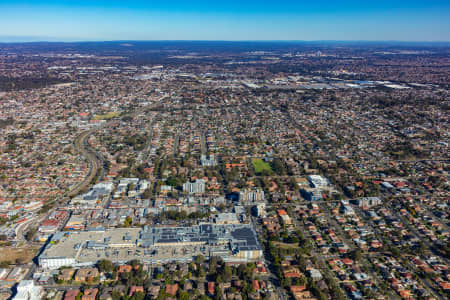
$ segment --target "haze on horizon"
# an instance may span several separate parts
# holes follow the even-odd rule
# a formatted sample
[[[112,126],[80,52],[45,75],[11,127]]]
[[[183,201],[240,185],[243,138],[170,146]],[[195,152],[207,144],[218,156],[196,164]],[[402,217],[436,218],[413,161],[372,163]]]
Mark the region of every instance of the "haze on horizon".
[[[4,1],[0,0],[0,42],[126,40],[303,40],[345,40],[384,41],[388,40],[403,41],[450,41],[450,2],[437,0],[419,1],[393,1],[381,0],[364,3],[366,1],[319,1],[285,0],[273,1],[257,0],[239,1],[235,0],[219,1],[196,0],[190,1],[175,0],[161,1],[122,1],[112,0],[92,1],[84,0]]]

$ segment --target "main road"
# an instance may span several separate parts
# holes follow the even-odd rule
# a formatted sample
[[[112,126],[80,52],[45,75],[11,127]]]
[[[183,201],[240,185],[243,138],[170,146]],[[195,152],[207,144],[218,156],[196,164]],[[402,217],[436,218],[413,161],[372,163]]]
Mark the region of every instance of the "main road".
[[[83,190],[91,185],[97,174],[100,180],[104,177],[104,163],[103,159],[100,154],[95,152],[91,149],[89,147],[88,141],[89,137],[97,131],[105,127],[111,127],[111,125],[116,124],[118,120],[112,120],[99,126],[83,132],[76,138],[73,145],[76,150],[89,161],[89,168],[88,173],[84,180],[79,183],[74,187],[71,190],[68,194],[69,198],[75,196]],[[165,99],[168,95],[164,95],[157,99],[154,104],[150,105],[144,110],[137,110],[129,113],[125,116],[135,116],[143,112],[143,111],[150,110],[161,103],[161,101]],[[149,145],[151,138],[151,133],[147,142],[147,146]],[[150,129],[153,124],[153,122],[151,122]]]
[[[89,137],[103,126],[99,126],[99,127],[88,130],[81,133],[75,140],[73,144],[75,150],[88,160],[89,165],[89,169],[87,174],[85,178],[79,183],[74,187],[71,190],[68,194],[69,198],[75,196],[90,185],[97,174],[100,168],[103,168],[103,164],[98,157],[99,155],[94,152],[89,148],[88,141]]]
[[[86,177],[80,182],[73,186],[66,194],[66,195],[48,203],[49,205],[55,203],[62,204],[74,197],[87,188],[96,181],[96,177],[98,174],[98,179],[103,179],[105,170],[104,165],[103,157],[90,148],[88,141],[89,137],[97,131],[105,127],[110,126],[118,122],[118,120],[111,120],[101,125],[82,132],[75,139],[73,143],[74,149],[88,160],[89,168]],[[54,209],[54,208],[42,216],[41,218],[35,217],[26,222],[26,224],[20,225],[16,229],[16,239],[20,242],[25,242],[24,235],[24,230],[32,224],[37,224],[48,216]],[[145,111],[151,110],[167,97],[167,95],[163,95],[155,101],[156,102],[142,110],[136,110],[124,116],[135,116]]]

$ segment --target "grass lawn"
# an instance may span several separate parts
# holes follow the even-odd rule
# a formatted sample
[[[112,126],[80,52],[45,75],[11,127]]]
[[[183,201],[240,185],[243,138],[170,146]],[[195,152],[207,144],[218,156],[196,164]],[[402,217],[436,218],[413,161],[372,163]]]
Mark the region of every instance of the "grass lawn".
[[[252,159],[252,162],[255,173],[259,174],[263,172],[264,171],[266,171],[270,173],[272,172],[272,169],[269,163],[265,162],[261,159]]]
[[[299,248],[298,244],[297,243],[293,244],[284,243],[280,242],[273,241],[272,244],[280,248],[287,249],[295,249]]]
[[[0,262],[6,261],[11,263],[15,263],[17,259],[19,259],[21,264],[22,263],[26,263],[30,262],[37,253],[38,249],[35,247],[18,248],[10,247],[5,247],[0,249]]]
[[[108,113],[101,115],[96,115],[92,118],[95,120],[106,120],[114,118],[119,116],[120,114],[120,112],[108,112]]]

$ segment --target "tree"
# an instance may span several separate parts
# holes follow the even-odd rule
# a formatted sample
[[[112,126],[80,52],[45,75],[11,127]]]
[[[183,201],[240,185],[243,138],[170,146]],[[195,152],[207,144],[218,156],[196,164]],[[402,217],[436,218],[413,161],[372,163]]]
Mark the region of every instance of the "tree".
[[[145,294],[139,291],[135,293],[130,299],[131,300],[144,300],[145,296]]]
[[[190,298],[190,296],[188,292],[184,291],[182,291],[180,290],[178,295],[178,299],[183,300],[189,300]]]
[[[157,297],[157,300],[164,300],[166,296],[165,293],[165,289],[160,289],[159,293]]]
[[[223,283],[224,280],[223,279],[221,275],[222,274],[218,274],[216,277],[216,278],[215,282],[218,283]]]
[[[25,263],[25,259],[20,257],[18,259],[17,257],[15,261],[16,265],[21,265]]]
[[[214,300],[221,300],[222,298],[222,292],[218,284],[217,286],[216,284],[215,289]]]
[[[271,164],[271,166],[274,172],[279,175],[285,175],[286,173],[286,166],[284,162],[279,158],[274,158]]]
[[[7,261],[3,261],[1,262],[0,263],[0,268],[8,268],[9,266],[9,262]]]
[[[209,265],[209,272],[212,276],[213,275],[216,273],[217,261],[217,257],[213,256],[214,257],[211,257]]]
[[[114,268],[114,266],[112,262],[106,259],[101,259],[97,264],[97,266],[100,272],[111,272]]]
[[[204,268],[202,267],[200,267],[198,271],[198,277],[202,278],[205,277],[206,273]]]
[[[196,264],[198,265],[204,262],[205,259],[203,255],[199,254],[201,255],[196,256],[195,261]]]
[[[131,216],[127,216],[124,222],[124,226],[126,227],[130,227],[132,223],[132,218]]]
[[[232,270],[229,266],[225,265],[223,269],[222,274],[223,277],[226,282],[230,281],[232,276]]]
[[[356,261],[360,261],[361,259],[361,250],[359,249],[357,249],[353,251],[350,256],[351,256],[352,259]]]
[[[419,241],[418,248],[418,250],[417,248],[419,254],[424,255],[424,253],[426,250],[427,249],[424,242],[423,241]]]
[[[31,227],[26,234],[25,237],[28,241],[32,241],[37,232],[37,228],[35,227]]]
[[[175,177],[172,176],[170,177],[166,180],[166,184],[173,187],[176,187],[180,185],[179,180]]]
[[[390,249],[393,256],[396,258],[400,257],[401,253],[399,249],[396,247],[391,247],[391,249]]]
[[[152,190],[149,188],[148,188],[143,192],[142,197],[144,199],[150,199],[152,195]]]
[[[135,267],[140,266],[140,261],[136,259],[134,259],[130,261],[129,260],[129,264],[134,268],[137,268]]]
[[[121,295],[119,291],[115,290],[113,290],[112,293],[112,299],[115,300],[119,300],[121,299]]]

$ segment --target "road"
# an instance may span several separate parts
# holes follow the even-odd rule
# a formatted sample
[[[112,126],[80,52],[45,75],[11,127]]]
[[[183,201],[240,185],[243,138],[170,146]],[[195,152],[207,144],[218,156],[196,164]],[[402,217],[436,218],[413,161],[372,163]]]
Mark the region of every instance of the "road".
[[[98,173],[100,180],[103,179],[105,170],[103,161],[104,159],[101,154],[97,153],[90,149],[87,141],[89,137],[97,131],[101,129],[106,127],[110,127],[119,122],[116,120],[112,120],[97,127],[83,132],[74,140],[74,148],[84,157],[88,160],[89,164],[89,170],[87,175],[84,180],[75,186],[68,194],[69,197],[72,197],[78,194],[84,189],[88,187],[92,184],[92,181]],[[126,115],[124,115],[121,117],[129,116],[133,117],[141,113],[148,111],[152,109],[161,103],[168,95],[164,95],[157,99],[156,99],[154,104],[150,105],[143,110],[142,109],[138,109]],[[148,146],[151,140],[150,138],[146,141]],[[97,172],[101,169],[100,173]]]
[[[153,125],[154,125],[156,120],[154,118],[147,128],[148,136],[145,147],[144,148],[139,154],[137,160],[138,164],[142,164],[148,157],[151,145],[151,141],[153,140]]]
[[[84,180],[79,183],[74,187],[71,190],[68,194],[69,198],[75,196],[90,185],[97,174],[99,169],[102,168],[103,170],[103,162],[98,158],[98,154],[89,149],[88,142],[89,137],[104,126],[95,128],[91,129],[80,134],[75,140],[73,145],[76,151],[80,153],[84,157],[88,160],[89,168],[88,172]]]
[[[178,148],[179,146],[180,136],[178,129],[174,139],[173,156],[175,159],[178,153]]]
[[[416,238],[424,243],[430,250],[433,254],[439,257],[448,265],[450,264],[450,261],[446,258],[440,255],[439,251],[436,249],[435,245],[431,243],[427,237],[422,235],[417,231],[415,227],[411,226],[411,225],[408,220],[399,214],[397,211],[393,210],[394,215],[399,219]]]
[[[450,161],[447,157],[447,159],[443,158],[437,158],[435,159],[413,159],[407,160],[409,159],[403,160],[391,160],[391,162],[408,162],[412,163],[419,162],[446,162],[446,163],[450,162]]]
[[[103,179],[105,175],[105,168],[104,159],[100,153],[97,153],[89,147],[88,138],[97,131],[103,128],[112,126],[118,122],[117,120],[111,120],[100,126],[84,131],[77,136],[74,141],[73,144],[74,149],[88,160],[89,168],[86,176],[82,181],[75,185],[67,192],[66,196],[61,197],[47,203],[49,205],[54,203],[61,204],[65,203],[72,197],[77,195],[81,192],[89,187],[93,182],[97,175],[99,180]],[[16,238],[20,242],[25,242],[24,233],[25,229],[32,224],[38,224],[55,210],[59,207],[56,205],[55,207],[40,217],[36,216],[19,225],[15,230]],[[156,102],[144,109],[139,109],[124,116],[135,116],[141,113],[152,109],[166,98],[168,95],[164,95],[154,101]]]
[[[280,280],[272,271],[270,267],[271,263],[270,258],[270,256],[267,250],[263,246],[263,250],[264,260],[266,263],[268,273],[267,278],[273,285],[275,289],[276,294],[277,292],[278,299],[284,300],[288,300],[289,296],[287,295],[285,290],[280,286]],[[258,219],[252,216],[250,216],[250,220],[257,233],[260,237],[263,237],[263,230],[261,226],[258,222]]]
[[[200,139],[201,137],[201,153],[202,155],[206,155],[208,151],[206,141],[206,135],[204,130],[201,130]]]
[[[384,234],[383,233],[375,223],[365,214],[363,210],[358,207],[354,210],[360,218],[366,222],[373,229],[378,240],[384,240],[383,238]],[[422,280],[422,281],[428,288],[430,292],[434,293],[433,291],[435,290],[429,282],[425,280],[426,281]],[[442,297],[440,297],[437,293],[438,298],[442,299]],[[414,270],[414,268],[410,268],[410,270]],[[393,210],[395,215],[395,210]],[[401,220],[401,218],[398,219]]]
[[[34,222],[37,218],[38,220],[38,216],[35,216],[18,225],[15,229],[15,240],[18,242],[25,242],[26,240],[24,234],[24,233],[30,224]]]

